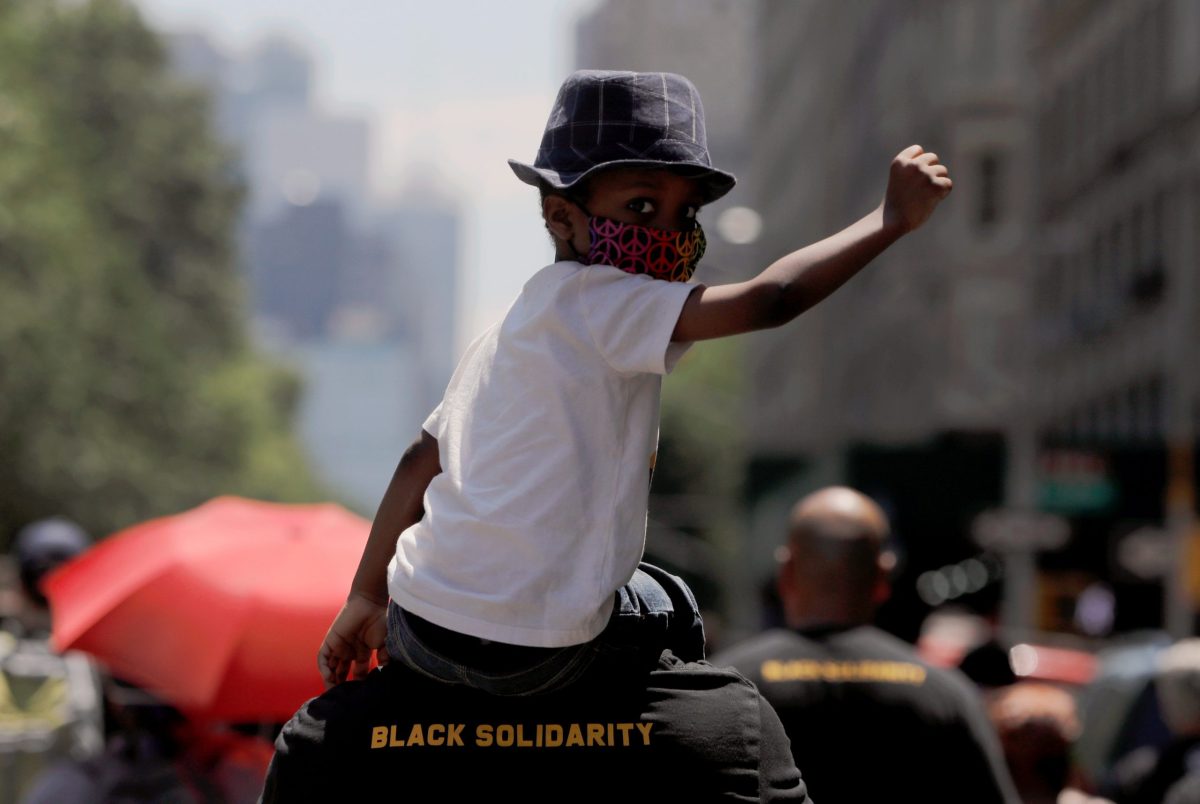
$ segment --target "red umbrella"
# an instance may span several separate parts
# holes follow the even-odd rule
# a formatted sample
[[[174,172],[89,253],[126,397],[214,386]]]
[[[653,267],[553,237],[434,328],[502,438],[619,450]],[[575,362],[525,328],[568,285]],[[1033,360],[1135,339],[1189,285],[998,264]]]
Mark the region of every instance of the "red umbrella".
[[[369,532],[369,522],[335,505],[283,505],[223,496],[184,513],[142,523],[115,534],[53,574],[45,584],[53,615],[53,643],[58,650],[74,649],[93,654],[117,675],[141,686],[193,716],[232,721],[286,721],[304,700],[323,691],[315,654],[328,627],[343,603]]]

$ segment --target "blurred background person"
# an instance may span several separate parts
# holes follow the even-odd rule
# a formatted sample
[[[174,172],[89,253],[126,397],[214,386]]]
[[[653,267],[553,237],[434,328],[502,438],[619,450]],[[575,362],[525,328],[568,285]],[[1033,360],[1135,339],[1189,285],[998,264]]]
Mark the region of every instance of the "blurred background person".
[[[714,665],[731,664],[756,683],[778,712],[789,735],[795,760],[816,799],[835,803],[884,800],[906,790],[925,801],[1018,802],[994,732],[977,693],[959,673],[926,665],[909,645],[870,625],[875,610],[889,595],[888,575],[894,558],[883,548],[890,530],[886,516],[876,503],[852,489],[832,486],[802,498],[792,510],[785,557],[779,569],[778,585],[789,629],[775,629],[712,658]]]
[[[1190,773],[1171,786],[1164,799],[1164,804],[1197,804],[1200,800],[1200,774]]]
[[[1159,655],[1154,684],[1161,716],[1171,733],[1171,740],[1161,748],[1147,746],[1134,750],[1116,763],[1114,789],[1107,794],[1119,804],[1147,804],[1164,801],[1170,788],[1186,776],[1200,772],[1200,639],[1191,638],[1177,642]],[[1190,781],[1175,792],[1180,801],[1195,787]]]
[[[51,619],[47,601],[41,589],[41,581],[55,568],[86,550],[91,541],[79,525],[61,517],[30,522],[17,533],[12,554],[19,579],[0,622],[0,803],[14,803],[32,779],[49,764],[64,757],[82,761],[97,754],[103,746],[103,718],[98,676],[92,662],[83,653],[71,652],[60,656],[49,645]]]
[[[1019,682],[995,690],[987,702],[988,713],[998,733],[1006,761],[1023,804],[1054,804],[1061,801],[1097,801],[1070,787],[1072,777],[1071,750],[1080,730],[1075,701],[1069,692],[1051,685],[1033,682]]]
[[[51,629],[50,612],[48,602],[40,587],[42,579],[60,565],[85,551],[92,541],[79,525],[65,518],[55,517],[32,522],[18,531],[12,552],[18,575],[18,594],[3,615],[0,625],[5,631],[18,636],[44,640],[49,637]]]
[[[272,753],[272,742],[256,734],[187,718],[180,711],[133,684],[109,677],[103,685],[107,732],[103,751],[85,758],[66,757],[45,769],[32,783],[20,804],[131,804],[135,802],[177,802],[181,804],[250,804],[256,800]]]

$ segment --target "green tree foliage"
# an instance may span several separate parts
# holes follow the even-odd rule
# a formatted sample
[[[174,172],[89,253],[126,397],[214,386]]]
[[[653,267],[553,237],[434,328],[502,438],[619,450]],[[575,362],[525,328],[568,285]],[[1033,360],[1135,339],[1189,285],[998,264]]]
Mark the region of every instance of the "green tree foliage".
[[[233,244],[241,194],[228,152],[213,135],[208,102],[200,91],[177,82],[167,70],[162,45],[127,1],[119,0],[61,3],[44,0],[0,0],[0,541],[31,518],[53,514],[72,516],[98,535],[157,514],[172,513],[224,492],[287,500],[311,498],[318,493],[288,428],[298,389],[294,377],[257,359],[248,346]]]
[[[725,572],[738,561],[739,538],[743,531],[738,504],[745,461],[743,416],[744,412],[742,361],[743,338],[725,338],[696,344],[663,385],[662,418],[658,457],[653,478],[650,517],[657,525],[671,529],[679,540],[671,551],[657,553],[661,546],[651,539],[646,548],[652,559],[683,575],[696,593],[702,608],[714,609],[728,603],[719,595],[728,582]],[[691,554],[688,562],[675,561],[681,549]],[[690,550],[685,547],[689,538],[695,540]]]

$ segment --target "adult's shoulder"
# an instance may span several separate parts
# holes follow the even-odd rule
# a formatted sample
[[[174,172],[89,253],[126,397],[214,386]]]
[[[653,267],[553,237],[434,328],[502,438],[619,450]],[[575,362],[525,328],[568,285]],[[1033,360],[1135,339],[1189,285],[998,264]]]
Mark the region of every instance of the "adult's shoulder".
[[[276,742],[276,753],[293,753],[323,746],[333,748],[337,746],[326,746],[327,742],[345,727],[371,717],[379,712],[381,703],[392,697],[395,680],[388,677],[405,672],[402,668],[388,666],[371,672],[363,679],[344,682],[305,702],[285,725]]]
[[[370,672],[365,679],[344,682],[305,702],[283,727],[275,742],[275,752],[269,767],[261,802],[324,801],[329,794],[337,798],[343,791],[339,787],[338,768],[345,768],[356,747],[351,736],[360,731],[363,724],[379,717],[380,713],[394,706],[400,689],[421,694],[408,683],[419,686],[424,680],[395,664]]]
[[[678,768],[680,778],[686,777],[702,800],[720,790],[722,800],[807,801],[806,787],[791,755],[789,742],[777,714],[752,683],[734,669],[716,666],[705,661],[685,662],[666,650],[648,680],[643,720],[650,723],[659,745],[673,746],[665,755],[680,759],[685,767]]]
[[[651,675],[649,685],[650,689],[677,690],[722,691],[731,695],[737,695],[745,691],[755,692],[756,688],[736,668],[714,661],[684,661],[669,650],[665,650],[659,660],[658,667]]]

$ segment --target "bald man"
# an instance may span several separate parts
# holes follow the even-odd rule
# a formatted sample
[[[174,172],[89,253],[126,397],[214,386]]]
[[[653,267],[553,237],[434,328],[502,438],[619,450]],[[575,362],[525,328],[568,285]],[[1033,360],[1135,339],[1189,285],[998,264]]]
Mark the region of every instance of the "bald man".
[[[847,487],[829,487],[801,499],[792,510],[787,547],[781,552],[778,586],[789,628],[767,632],[711,659],[715,665],[732,665],[757,684],[765,698],[775,707],[791,740],[793,754],[814,798],[824,804],[910,799],[925,802],[1018,802],[997,738],[975,689],[961,674],[923,664],[911,646],[870,625],[876,609],[890,595],[889,574],[895,559],[885,546],[890,528],[885,514],[871,499]]]

